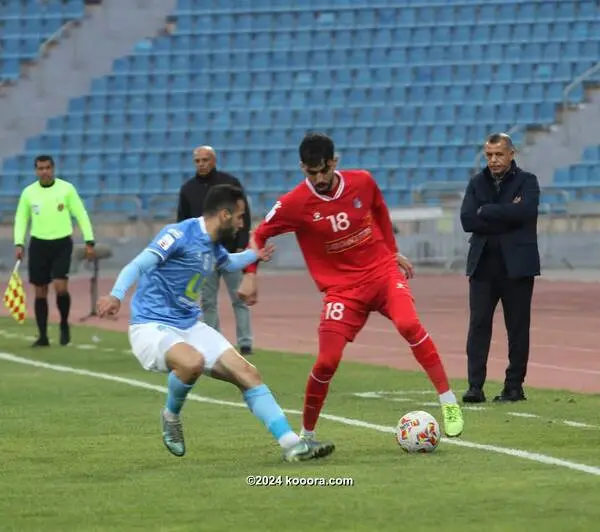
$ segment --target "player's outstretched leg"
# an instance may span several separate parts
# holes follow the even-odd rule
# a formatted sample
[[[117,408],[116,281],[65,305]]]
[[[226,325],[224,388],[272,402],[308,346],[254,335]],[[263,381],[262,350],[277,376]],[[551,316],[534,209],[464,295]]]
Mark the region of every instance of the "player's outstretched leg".
[[[204,357],[190,345],[185,343],[178,343],[167,352],[167,363],[170,370],[168,377],[168,392],[165,406],[161,411],[162,436],[164,444],[171,453],[179,457],[185,455],[185,443],[180,415],[187,396],[196,381],[202,373],[204,368]]]
[[[211,371],[213,377],[229,382],[235,385],[242,391],[243,397],[250,410],[264,425],[279,444],[283,451],[283,459],[290,462],[310,460],[327,456],[335,450],[334,444],[329,442],[307,441],[303,440],[293,431],[285,414],[277,402],[268,386],[262,382],[262,379],[257,369],[233,349],[228,349],[217,360]]]
[[[319,332],[319,355],[307,379],[303,415],[303,425],[301,433],[301,438],[310,441],[315,439],[315,428],[321,411],[327,396],[330,382],[336,371],[342,356],[343,350],[347,342],[346,338],[340,333],[324,330]]]
[[[418,317],[412,298],[408,292],[403,290],[395,290],[390,294],[388,303],[389,315],[397,329],[409,345],[417,362],[422,366],[439,395],[442,411],[444,430],[447,437],[458,437],[463,433],[464,423],[462,412],[455,395],[451,390],[447,374],[436,347],[428,332],[423,327]]]

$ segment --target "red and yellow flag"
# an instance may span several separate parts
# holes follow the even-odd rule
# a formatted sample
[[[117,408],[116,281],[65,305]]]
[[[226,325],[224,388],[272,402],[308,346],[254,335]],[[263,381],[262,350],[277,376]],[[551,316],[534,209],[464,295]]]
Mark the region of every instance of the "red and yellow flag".
[[[17,269],[16,267],[12,273],[7,286],[4,296],[4,305],[9,311],[12,317],[19,323],[24,323],[27,314],[26,305],[26,296],[22,281]]]

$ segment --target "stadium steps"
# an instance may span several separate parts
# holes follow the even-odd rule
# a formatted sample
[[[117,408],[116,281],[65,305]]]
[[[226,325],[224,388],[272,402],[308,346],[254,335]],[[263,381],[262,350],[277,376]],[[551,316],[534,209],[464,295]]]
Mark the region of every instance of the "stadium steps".
[[[71,99],[88,93],[93,79],[110,73],[115,59],[133,52],[137,46],[144,46],[143,39],[157,35],[165,26],[166,18],[176,5],[176,0],[147,0],[143,3],[136,0],[104,0],[100,6],[90,10],[81,22],[49,55],[5,93],[4,97],[0,99],[0,160],[23,150],[27,138],[44,132],[49,118],[66,112]]]
[[[542,185],[552,185],[558,170],[581,162],[581,155],[586,147],[597,143],[600,138],[600,85],[586,89],[586,97],[584,103],[573,106],[562,112],[560,123],[546,130],[534,131],[527,135],[527,143],[522,147],[518,156],[518,164],[524,168],[528,168],[536,172]]]

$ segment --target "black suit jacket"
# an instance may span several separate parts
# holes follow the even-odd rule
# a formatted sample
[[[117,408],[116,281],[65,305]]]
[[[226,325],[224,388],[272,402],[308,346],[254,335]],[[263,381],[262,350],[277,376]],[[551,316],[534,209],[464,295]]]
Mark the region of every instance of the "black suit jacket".
[[[513,160],[511,168],[504,177],[499,191],[497,193],[489,167],[485,169],[471,179],[466,189],[461,208],[461,223],[465,232],[472,233],[467,261],[467,275],[472,276],[479,263],[485,247],[491,239],[500,247],[509,278],[527,277],[540,275],[540,260],[537,236],[537,225],[540,189],[537,177],[533,174],[520,169]],[[520,202],[514,203],[516,197],[522,198]]]
[[[177,211],[177,223],[189,218],[203,216],[203,211],[204,201],[209,189],[213,186],[221,184],[230,184],[244,190],[240,182],[237,178],[230,174],[213,169],[210,173],[205,176],[200,176],[196,175],[184,183],[180,190]],[[222,242],[222,245],[231,253],[244,249],[248,246],[251,221],[251,216],[249,204],[246,196],[246,211],[244,217],[244,227],[232,238]]]

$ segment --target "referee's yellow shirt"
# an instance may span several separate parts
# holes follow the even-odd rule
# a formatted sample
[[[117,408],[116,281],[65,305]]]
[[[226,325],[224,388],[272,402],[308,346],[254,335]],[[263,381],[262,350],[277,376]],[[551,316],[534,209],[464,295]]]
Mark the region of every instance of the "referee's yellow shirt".
[[[14,230],[14,244],[23,246],[29,219],[31,219],[31,236],[43,240],[57,240],[71,235],[73,231],[72,217],[75,218],[86,242],[95,240],[90,219],[83,203],[75,187],[70,183],[56,177],[52,186],[42,187],[38,180],[22,190],[15,217]]]

